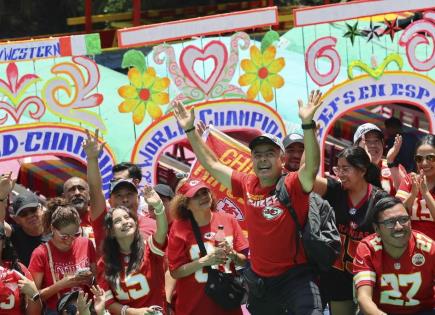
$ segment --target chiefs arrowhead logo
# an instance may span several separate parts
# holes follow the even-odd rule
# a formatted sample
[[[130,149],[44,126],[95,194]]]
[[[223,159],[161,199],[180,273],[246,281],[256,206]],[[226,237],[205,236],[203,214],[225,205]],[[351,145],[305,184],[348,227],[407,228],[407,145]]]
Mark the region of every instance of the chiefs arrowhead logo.
[[[203,237],[208,240],[213,240],[214,238],[215,233],[213,232],[208,232],[204,234]]]
[[[273,220],[278,217],[283,213],[283,210],[279,208],[271,207],[268,207],[264,208],[262,213],[265,219],[266,218],[268,220]]]
[[[220,211],[225,212],[232,215],[239,221],[243,221],[244,219],[244,215],[234,202],[227,198],[224,199],[219,201],[216,206],[217,210]]]

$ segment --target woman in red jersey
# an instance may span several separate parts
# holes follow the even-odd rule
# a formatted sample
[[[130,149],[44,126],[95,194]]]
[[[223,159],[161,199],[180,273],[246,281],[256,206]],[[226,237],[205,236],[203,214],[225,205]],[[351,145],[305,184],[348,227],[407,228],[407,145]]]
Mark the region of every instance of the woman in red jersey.
[[[174,312],[178,315],[197,315],[209,314],[213,315],[228,314],[242,314],[240,307],[230,311],[224,309],[205,294],[205,286],[208,276],[204,266],[218,266],[227,272],[235,272],[235,265],[241,266],[245,265],[248,248],[248,243],[239,225],[234,217],[222,212],[216,212],[213,197],[207,185],[201,181],[194,179],[190,179],[181,186],[171,204],[172,215],[176,219],[173,223],[170,233],[168,245],[168,252],[169,268],[172,276],[177,279],[176,287],[177,298]],[[208,253],[205,257],[200,257],[200,251],[192,227],[189,216],[193,216],[199,227],[205,247]],[[225,242],[215,244],[214,235],[221,224],[225,235]],[[215,249],[215,245],[220,246]]]
[[[42,305],[37,288],[30,273],[25,266],[18,262],[17,254],[16,256],[10,240],[6,238],[4,227],[0,225],[0,315],[22,315],[20,314],[32,315],[41,314]]]
[[[154,213],[156,217],[157,229],[155,233],[144,240],[138,228],[138,220],[135,212],[123,206],[119,206],[109,210],[105,218],[106,236],[103,243],[103,255],[98,264],[98,283],[105,292],[106,307],[111,314],[130,315],[160,315],[165,314],[164,279],[164,253],[167,237],[168,224],[163,204],[157,193],[149,186],[145,186],[143,193],[146,202],[154,208]]]
[[[69,205],[65,205],[63,199],[57,198],[49,202],[47,211],[45,214],[45,225],[52,233],[52,237],[50,241],[37,247],[32,254],[30,262],[29,269],[45,303],[45,314],[57,314],[56,305],[61,295],[75,289],[81,288],[89,293],[89,287],[93,281],[96,268],[95,248],[91,240],[81,237],[80,222],[80,217],[76,209]]]
[[[430,134],[425,136],[417,143],[416,148],[415,159],[418,173],[410,173],[402,181],[396,196],[402,200],[407,210],[411,217],[412,223],[412,228],[421,232],[435,240],[435,224],[434,220],[435,216],[435,135]]]

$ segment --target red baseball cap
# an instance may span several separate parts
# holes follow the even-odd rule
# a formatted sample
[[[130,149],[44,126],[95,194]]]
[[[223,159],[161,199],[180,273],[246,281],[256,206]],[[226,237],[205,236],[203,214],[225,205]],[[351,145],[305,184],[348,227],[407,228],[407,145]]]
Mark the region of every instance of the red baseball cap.
[[[197,179],[189,179],[179,188],[178,193],[183,195],[189,198],[193,197],[196,193],[198,191],[203,188],[211,189],[210,188],[205,182]]]

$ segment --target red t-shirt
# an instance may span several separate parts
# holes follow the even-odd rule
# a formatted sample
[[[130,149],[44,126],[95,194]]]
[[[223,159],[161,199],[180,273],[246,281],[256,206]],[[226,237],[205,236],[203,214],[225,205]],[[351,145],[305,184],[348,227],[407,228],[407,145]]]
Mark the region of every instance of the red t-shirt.
[[[79,237],[73,241],[71,250],[65,252],[61,251],[55,247],[51,240],[47,243],[51,251],[53,262],[53,271],[57,281],[61,280],[66,274],[74,274],[77,269],[90,268],[92,264],[96,265],[96,257],[94,245],[91,240],[81,237]],[[29,271],[34,275],[37,273],[43,273],[43,279],[41,288],[49,287],[54,284],[51,270],[49,262],[49,257],[47,247],[44,243],[35,249],[32,255],[29,266]],[[58,300],[58,296],[78,288],[68,288],[54,295],[46,301],[47,307],[50,309],[56,309],[56,305]]]
[[[242,314],[241,309],[237,309],[232,311],[224,310],[205,294],[205,287],[208,277],[206,269],[201,269],[190,275],[177,280],[176,287],[177,297],[175,309],[177,315],[202,315],[206,314],[221,315],[227,314],[234,315]],[[200,250],[193,232],[192,226],[190,220],[174,220],[170,233],[167,252],[168,254],[169,270],[173,271],[190,262],[200,258]],[[238,253],[250,247],[237,221],[232,215],[221,212],[213,212],[211,222],[207,225],[200,227],[203,242],[208,253],[214,251],[214,237],[219,225],[223,225],[226,239]],[[225,272],[234,272],[234,264],[228,261],[224,268]]]
[[[119,284],[116,288],[112,288],[106,280],[104,271],[105,269],[105,263],[103,259],[99,260],[97,268],[97,277],[98,283],[105,292],[106,308],[116,302],[123,305],[127,305],[133,308],[139,308],[155,306],[164,309],[165,305],[164,278],[164,247],[167,245],[162,246],[155,242],[152,236],[149,236],[145,242],[145,249],[143,261],[139,270],[128,275],[123,271],[120,275]],[[120,259],[124,270],[128,267],[128,255],[121,255]]]
[[[378,166],[379,167],[381,172],[381,176],[380,181],[381,181],[382,189],[386,191],[389,195],[394,196],[395,196],[396,192],[396,190],[392,176],[390,168],[387,165],[387,160],[383,158]],[[398,167],[401,178],[405,177],[406,175],[406,170],[400,163]]]
[[[290,268],[298,264],[302,264],[307,262],[302,244],[296,234],[296,227],[292,218],[287,208],[279,202],[275,194],[271,195],[275,189],[275,185],[264,188],[260,187],[259,179],[254,175],[249,175],[235,171],[232,172],[232,192],[235,197],[243,197],[245,201],[245,218],[248,230],[248,235],[250,247],[250,251],[251,265],[254,271],[261,276],[269,277],[276,276],[285,272]],[[304,192],[299,180],[297,172],[290,172],[285,179],[285,184],[301,226],[305,225],[307,219],[308,209],[308,200],[309,194]],[[296,241],[300,242],[296,255]]]
[[[435,239],[435,223],[429,209],[427,208],[425,199],[424,199],[419,191],[418,194],[414,201],[410,214],[412,222],[412,228],[416,230],[420,231],[429,236],[430,238]],[[412,189],[412,181],[409,173],[401,182],[399,189],[396,195],[399,198],[403,201],[409,196]],[[435,198],[435,188],[431,192],[431,196]]]
[[[394,259],[387,253],[383,250],[381,238],[375,234],[369,236],[362,240],[358,246],[353,266],[354,278],[356,288],[366,285],[373,287],[373,302],[383,311],[389,314],[413,314],[425,310],[431,310],[435,307],[434,290],[433,286],[435,277],[435,246],[432,240],[425,235],[416,231],[413,231],[406,250],[399,259]]]
[[[81,218],[81,224],[80,222],[81,232],[81,236],[90,239],[96,246],[95,241],[95,237],[92,224],[90,218],[89,211],[87,211]]]
[[[21,315],[21,300],[20,291],[18,287],[18,281],[21,279],[16,270],[12,270],[11,264],[8,260],[0,268],[0,315]],[[30,273],[26,267],[20,263],[19,264],[25,277],[33,281],[33,279]]]

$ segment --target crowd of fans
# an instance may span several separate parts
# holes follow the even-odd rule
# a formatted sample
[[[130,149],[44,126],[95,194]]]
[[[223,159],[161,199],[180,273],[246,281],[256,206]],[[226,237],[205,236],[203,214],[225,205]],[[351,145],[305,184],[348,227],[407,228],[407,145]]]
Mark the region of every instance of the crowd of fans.
[[[62,196],[43,202],[31,191],[12,195],[15,181],[8,171],[0,176],[0,314],[73,314],[168,315],[241,314],[248,311],[252,314],[323,314],[327,308],[333,315],[368,314],[435,314],[434,282],[435,264],[435,136],[429,134],[417,140],[402,132],[400,120],[392,118],[385,122],[386,131],[370,123],[360,126],[354,134],[353,145],[339,152],[332,174],[319,177],[320,154],[313,115],[321,103],[321,93],[313,90],[306,104],[299,100],[299,111],[303,134],[288,134],[282,142],[271,134],[263,134],[249,142],[254,174],[240,173],[223,164],[201,139],[201,128],[196,128],[194,110],[187,111],[181,103],[173,104],[174,114],[183,129],[201,165],[236,198],[243,198],[248,239],[233,215],[217,211],[212,189],[205,182],[191,178],[183,178],[174,189],[164,184],[140,186],[142,175],[139,166],[129,163],[114,165],[109,198],[104,197],[98,159],[103,146],[98,140],[98,131],[93,137],[88,131],[83,146],[87,156],[87,179],[72,177],[65,182]],[[299,223],[303,227],[309,218],[309,193],[317,193],[333,207],[337,227],[342,243],[341,253],[329,271],[319,273],[309,264],[290,212],[276,197],[275,186],[282,175]],[[205,291],[210,268],[246,278],[247,291],[246,310],[242,306],[230,309],[217,303]],[[198,227],[207,254],[202,254],[193,226]],[[223,239],[217,239],[218,231],[225,233]]]

